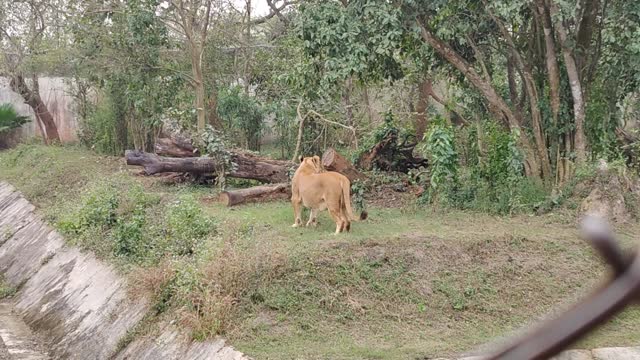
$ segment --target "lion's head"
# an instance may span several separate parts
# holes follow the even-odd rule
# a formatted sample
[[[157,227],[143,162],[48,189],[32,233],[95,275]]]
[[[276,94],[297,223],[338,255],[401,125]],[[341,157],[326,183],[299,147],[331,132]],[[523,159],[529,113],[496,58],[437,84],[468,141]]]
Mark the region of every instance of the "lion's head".
[[[326,171],[319,156],[315,155],[317,156],[307,157],[300,156],[299,160],[300,160],[299,170],[304,170],[305,172],[316,173],[321,173]]]

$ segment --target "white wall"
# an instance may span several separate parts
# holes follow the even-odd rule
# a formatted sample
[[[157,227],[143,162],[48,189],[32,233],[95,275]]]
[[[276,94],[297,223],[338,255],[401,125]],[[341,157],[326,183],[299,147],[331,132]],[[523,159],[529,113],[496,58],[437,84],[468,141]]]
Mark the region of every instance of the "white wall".
[[[58,128],[58,131],[62,142],[73,142],[77,140],[77,133],[78,125],[76,117],[73,111],[73,99],[67,92],[68,87],[63,78],[55,77],[44,77],[39,79],[40,89],[40,95],[51,113]],[[42,136],[35,120],[35,115],[31,108],[26,104],[20,95],[12,91],[9,86],[9,80],[6,78],[0,78],[0,104],[9,103],[13,104],[16,109],[19,113],[30,117],[32,121],[26,124],[21,128],[19,133],[24,138]]]

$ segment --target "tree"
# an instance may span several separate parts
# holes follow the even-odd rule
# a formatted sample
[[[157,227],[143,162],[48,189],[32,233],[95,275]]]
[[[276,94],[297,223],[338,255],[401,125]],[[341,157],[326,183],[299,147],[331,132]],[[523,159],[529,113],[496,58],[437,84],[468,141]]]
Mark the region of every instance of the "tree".
[[[111,147],[113,152],[122,153],[132,145],[137,150],[151,151],[161,128],[161,118],[173,101],[181,80],[170,67],[170,63],[161,56],[162,52],[169,50],[169,40],[167,30],[156,14],[157,0],[132,0],[125,3],[116,3],[107,8],[98,8],[94,3],[75,21],[74,36],[76,73],[77,77],[88,79],[97,88],[103,91],[107,98],[102,101],[111,107],[109,116],[102,117],[100,126],[106,134],[98,134],[97,137],[108,136],[114,139],[115,144]]]
[[[167,9],[163,13],[163,19],[168,28],[182,37],[189,54],[192,72],[192,76],[187,78],[195,93],[195,108],[197,116],[197,126],[198,132],[202,133],[207,123],[207,114],[206,110],[207,100],[203,67],[203,58],[212,19],[213,11],[222,7],[221,2],[213,0],[169,0]],[[212,111],[210,120],[215,127],[220,127],[220,122]],[[216,94],[213,90],[209,102],[215,110],[216,104]]]
[[[0,4],[0,46],[3,54],[5,75],[9,77],[11,89],[22,96],[25,102],[32,108],[44,139],[46,143],[59,141],[60,137],[53,116],[40,96],[38,79],[40,70],[37,66],[38,59],[45,51],[46,43],[53,35],[57,28],[49,24],[56,15],[58,2],[32,0],[19,2],[2,0]],[[30,85],[26,79],[30,77]]]

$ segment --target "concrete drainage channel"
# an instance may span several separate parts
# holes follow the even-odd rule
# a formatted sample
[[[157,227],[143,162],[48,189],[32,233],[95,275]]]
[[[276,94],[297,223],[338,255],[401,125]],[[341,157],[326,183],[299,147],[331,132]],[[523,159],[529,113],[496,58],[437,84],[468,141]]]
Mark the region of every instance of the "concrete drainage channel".
[[[203,342],[192,342],[189,337],[171,324],[162,325],[156,337],[135,339],[122,349],[120,343],[142,318],[149,309],[148,299],[131,299],[126,293],[126,280],[118,275],[112,267],[98,260],[91,254],[66,246],[61,236],[42,221],[31,204],[9,184],[0,182],[0,273],[9,285],[19,288],[18,292],[8,301],[0,302],[0,359],[125,359],[188,359],[247,360],[246,356],[226,344],[222,338]]]
[[[126,293],[126,281],[109,266],[91,255],[65,245],[63,239],[34,213],[34,207],[9,184],[0,182],[0,273],[9,284],[20,289],[10,300],[0,300],[0,360],[81,359],[164,359],[250,360],[246,356],[226,344],[222,338],[203,342],[193,342],[175,326],[167,323],[154,338],[136,338],[121,350],[120,343],[150,309],[147,299],[130,299]],[[607,348],[590,351],[574,350],[563,353],[557,360],[640,360],[640,348]],[[480,360],[477,356],[464,360]]]

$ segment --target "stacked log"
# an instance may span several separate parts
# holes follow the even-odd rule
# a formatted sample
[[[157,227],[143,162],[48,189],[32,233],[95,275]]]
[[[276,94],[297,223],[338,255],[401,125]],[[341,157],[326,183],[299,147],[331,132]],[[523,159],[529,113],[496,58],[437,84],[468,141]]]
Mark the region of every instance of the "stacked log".
[[[209,174],[214,172],[218,165],[217,160],[207,157],[190,157],[178,158],[164,157],[136,150],[127,150],[125,153],[126,164],[142,166],[146,175],[151,175],[164,172],[183,172],[195,174]],[[259,157],[250,153],[236,152],[232,152],[232,162],[237,165],[226,175],[231,177],[256,180],[261,182],[270,183],[276,183],[287,182],[289,179],[289,169],[294,165],[288,161],[275,160]]]
[[[351,162],[345,158],[334,149],[329,147],[324,153],[322,157],[322,163],[325,169],[325,170],[338,172],[346,176],[352,182],[356,180],[361,180],[365,179],[365,176],[355,168]]]

